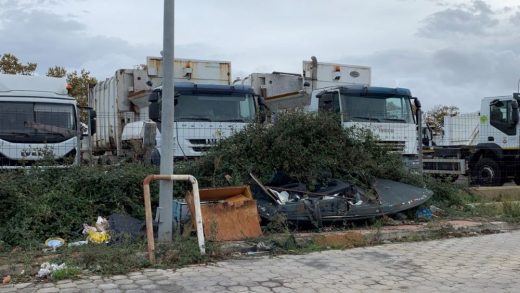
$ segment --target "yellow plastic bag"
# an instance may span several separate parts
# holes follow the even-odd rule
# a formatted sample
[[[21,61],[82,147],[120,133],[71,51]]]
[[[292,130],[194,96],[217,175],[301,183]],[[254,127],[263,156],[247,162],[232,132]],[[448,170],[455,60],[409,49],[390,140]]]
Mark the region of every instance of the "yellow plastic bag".
[[[107,231],[99,232],[92,230],[88,230],[87,233],[87,241],[90,243],[95,243],[99,244],[106,243],[110,240],[110,236]]]

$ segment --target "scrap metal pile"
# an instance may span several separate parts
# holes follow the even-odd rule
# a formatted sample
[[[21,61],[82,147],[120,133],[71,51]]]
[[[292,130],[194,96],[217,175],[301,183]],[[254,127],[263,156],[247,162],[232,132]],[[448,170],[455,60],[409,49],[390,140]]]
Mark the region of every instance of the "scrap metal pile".
[[[252,188],[257,202],[260,216],[267,221],[273,220],[276,216],[282,214],[289,222],[309,222],[316,227],[322,227],[323,223],[344,220],[357,220],[398,213],[418,206],[425,202],[432,196],[433,192],[430,190],[395,181],[383,179],[376,179],[369,190],[364,190],[357,186],[335,179],[331,179],[320,185],[311,192],[306,185],[283,175],[274,177],[269,184],[263,185],[254,175],[250,174],[257,185]]]

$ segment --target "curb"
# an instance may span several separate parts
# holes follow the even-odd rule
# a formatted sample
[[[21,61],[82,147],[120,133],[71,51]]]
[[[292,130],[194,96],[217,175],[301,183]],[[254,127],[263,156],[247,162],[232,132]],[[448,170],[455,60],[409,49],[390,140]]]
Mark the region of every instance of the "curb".
[[[315,233],[275,234],[269,236],[268,242],[278,241],[279,242],[287,241],[289,238],[293,238],[298,245],[303,246],[313,242],[323,248],[349,248],[382,244],[405,241],[430,240],[442,238],[446,238],[470,236],[508,232],[520,229],[520,225],[506,222],[481,222],[462,220],[454,220],[450,221],[441,221],[410,225],[384,226],[380,228],[364,229],[356,229],[339,231]],[[221,252],[225,254],[241,254],[252,255],[270,252],[269,245],[261,245],[266,243],[260,239],[256,241],[238,241],[222,242],[220,248]]]

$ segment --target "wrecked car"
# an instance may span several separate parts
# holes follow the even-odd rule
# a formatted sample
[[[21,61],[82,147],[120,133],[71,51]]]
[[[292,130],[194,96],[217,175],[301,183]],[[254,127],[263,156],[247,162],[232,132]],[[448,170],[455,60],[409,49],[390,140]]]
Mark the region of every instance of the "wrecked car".
[[[310,192],[306,185],[295,181],[291,182],[286,176],[283,180],[273,180],[265,186],[255,177],[251,175],[257,186],[251,186],[257,201],[260,216],[266,221],[270,221],[279,215],[283,215],[289,222],[309,222],[314,226],[319,228],[326,222],[367,219],[385,215],[391,215],[417,207],[427,201],[434,193],[430,190],[395,181],[384,179],[376,179],[368,192],[355,185],[335,179],[331,179],[314,190]]]

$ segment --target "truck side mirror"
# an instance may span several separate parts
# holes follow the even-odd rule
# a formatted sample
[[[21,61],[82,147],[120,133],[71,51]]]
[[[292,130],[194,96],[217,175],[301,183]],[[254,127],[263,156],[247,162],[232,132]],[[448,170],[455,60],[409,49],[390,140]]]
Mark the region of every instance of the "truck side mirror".
[[[258,107],[258,122],[260,123],[264,123],[267,119],[267,113],[269,110],[265,102],[265,100],[262,96],[256,95],[255,96],[257,101]]]
[[[150,104],[149,107],[149,118],[153,121],[157,123],[161,121],[160,100],[160,92],[158,91],[154,91],[150,94],[149,99]]]
[[[519,106],[517,101],[515,100],[513,100],[512,103],[512,119],[513,125],[517,125],[519,121],[519,109],[518,111]]]
[[[95,110],[91,109],[89,111],[89,128],[90,126],[89,132],[90,130],[90,135],[94,135],[96,133],[97,125],[97,114]]]
[[[414,105],[416,109],[416,122],[419,122],[421,117],[420,116],[422,115],[421,110],[421,104],[420,100],[416,97],[414,97]]]
[[[421,108],[421,103],[419,99],[415,97],[413,98],[414,100],[414,104],[416,108]]]

